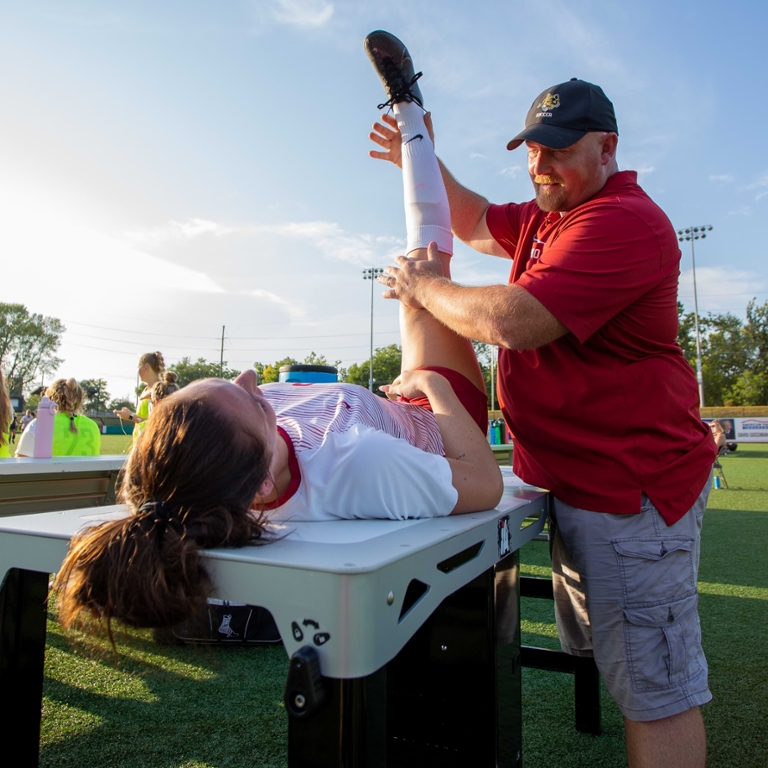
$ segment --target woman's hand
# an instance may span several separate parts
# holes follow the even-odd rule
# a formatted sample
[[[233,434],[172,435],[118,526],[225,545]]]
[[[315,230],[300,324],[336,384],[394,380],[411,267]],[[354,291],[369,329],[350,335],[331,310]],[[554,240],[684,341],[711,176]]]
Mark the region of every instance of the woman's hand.
[[[384,392],[388,399],[396,400],[400,396],[411,399],[427,396],[426,390],[429,388],[430,383],[435,377],[442,378],[437,372],[424,370],[410,370],[402,373],[389,385],[384,385],[379,388]]]
[[[131,421],[131,413],[127,407],[120,408],[122,409],[112,411],[117,416],[122,420]]]

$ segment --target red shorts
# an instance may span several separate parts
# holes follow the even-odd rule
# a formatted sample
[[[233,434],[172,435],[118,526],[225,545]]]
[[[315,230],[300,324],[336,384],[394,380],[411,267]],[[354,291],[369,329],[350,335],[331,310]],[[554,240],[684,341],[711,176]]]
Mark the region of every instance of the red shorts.
[[[481,430],[483,434],[487,434],[488,426],[488,402],[486,394],[480,390],[467,378],[462,374],[452,369],[435,366],[424,366],[419,370],[428,370],[436,372],[445,377],[450,384],[454,392],[463,406]],[[399,397],[401,401],[410,403],[431,410],[431,406],[427,397],[409,399],[404,397]]]

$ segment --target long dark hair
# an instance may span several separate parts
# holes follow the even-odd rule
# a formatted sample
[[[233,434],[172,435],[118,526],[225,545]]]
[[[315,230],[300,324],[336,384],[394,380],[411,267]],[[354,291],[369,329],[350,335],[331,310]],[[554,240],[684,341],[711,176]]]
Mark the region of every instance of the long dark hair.
[[[121,481],[120,499],[131,507],[130,516],[91,527],[74,539],[56,580],[60,620],[66,629],[84,611],[105,621],[110,635],[112,618],[137,627],[167,627],[194,615],[203,605],[212,585],[199,553],[201,547],[241,547],[260,539],[264,529],[262,517],[250,509],[259,487],[267,475],[270,458],[259,435],[247,432],[237,420],[237,414],[225,413],[204,392],[197,396],[187,390],[162,400],[154,409],[145,431],[129,456]]]

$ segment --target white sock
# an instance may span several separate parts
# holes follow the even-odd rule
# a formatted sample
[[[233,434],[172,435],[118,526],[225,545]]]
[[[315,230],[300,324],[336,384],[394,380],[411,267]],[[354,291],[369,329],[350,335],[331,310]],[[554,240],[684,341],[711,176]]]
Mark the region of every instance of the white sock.
[[[424,111],[417,103],[401,102],[394,105],[393,111],[402,136],[402,157],[407,239],[407,253],[420,248],[426,248],[431,241],[436,241],[439,251],[453,255],[453,238],[451,230],[450,213],[447,195],[433,145],[424,122]]]

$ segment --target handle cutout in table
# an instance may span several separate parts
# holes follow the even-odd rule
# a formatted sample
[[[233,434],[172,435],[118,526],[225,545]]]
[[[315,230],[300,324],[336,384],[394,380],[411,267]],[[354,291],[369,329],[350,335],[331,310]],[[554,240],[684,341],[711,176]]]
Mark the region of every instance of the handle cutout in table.
[[[485,545],[485,540],[482,540],[459,552],[437,564],[437,569],[447,574],[455,570],[478,557]]]
[[[405,595],[398,620],[399,624],[405,617],[415,606],[429,591],[431,587],[417,579],[412,579],[407,587]]]

